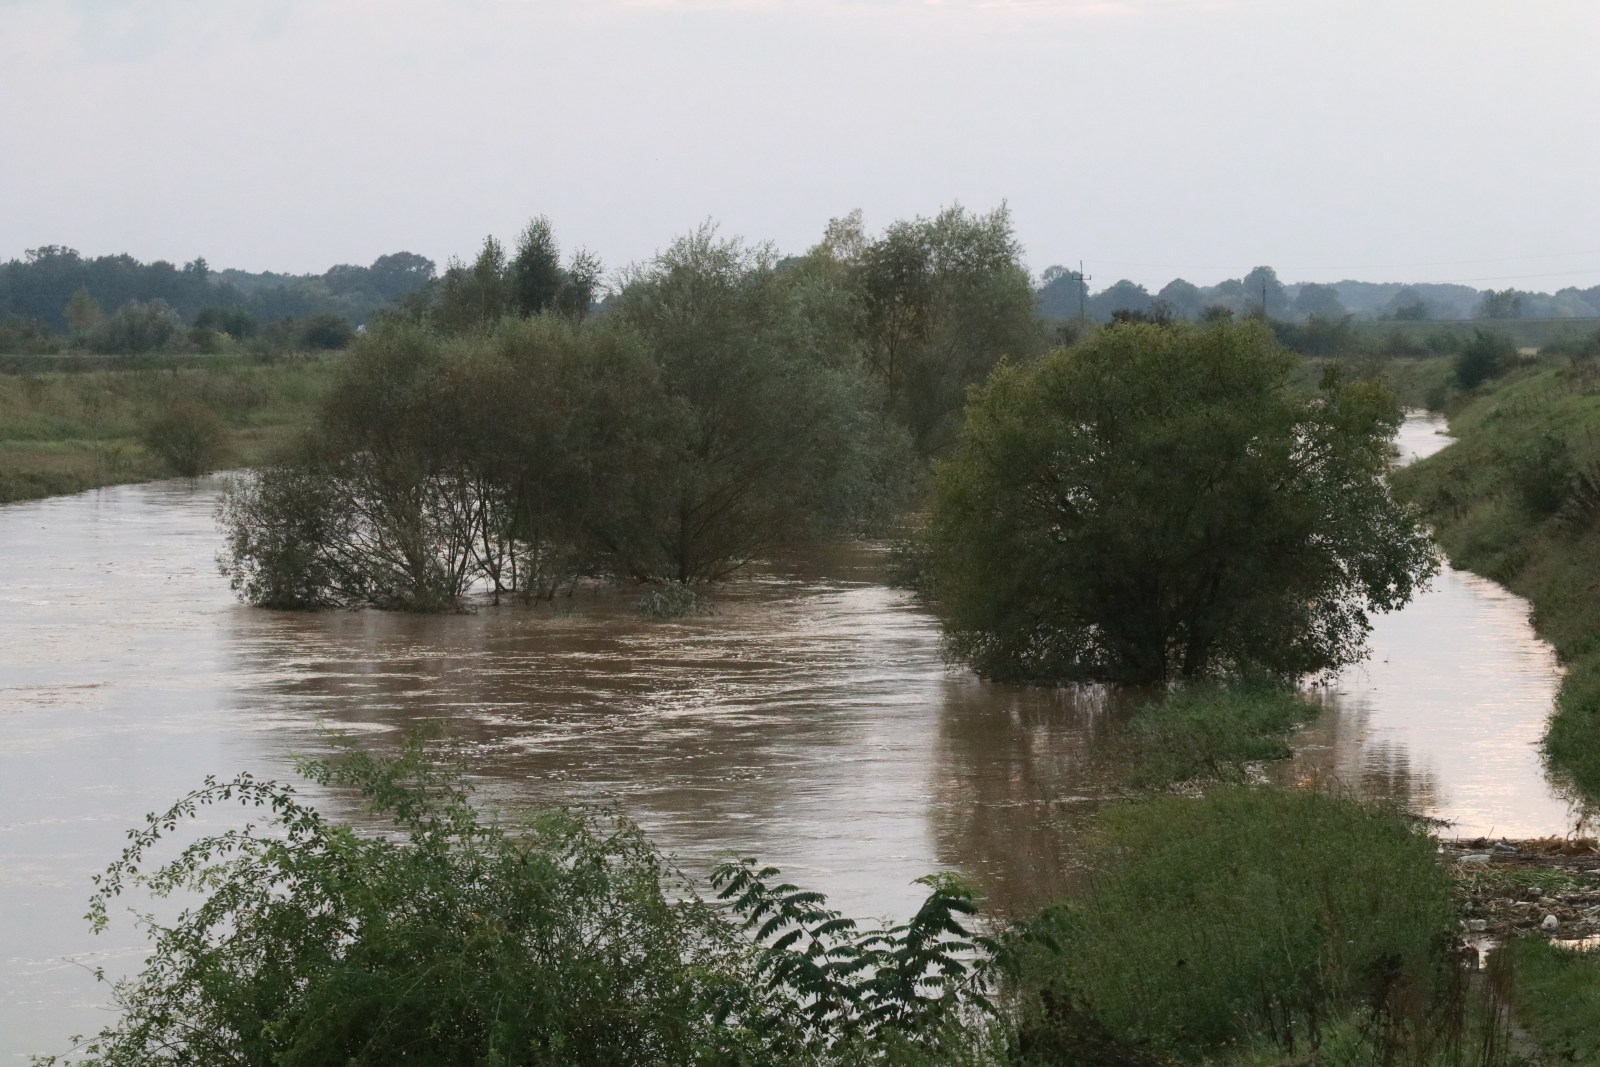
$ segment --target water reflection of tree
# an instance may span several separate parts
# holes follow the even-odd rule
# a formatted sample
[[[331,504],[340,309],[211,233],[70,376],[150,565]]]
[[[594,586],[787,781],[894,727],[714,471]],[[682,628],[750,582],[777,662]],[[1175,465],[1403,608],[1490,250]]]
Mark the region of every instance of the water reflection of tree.
[[[1307,694],[1324,706],[1320,714],[1293,736],[1294,760],[1269,770],[1269,777],[1281,784],[1343,791],[1363,798],[1389,801],[1416,811],[1436,810],[1442,800],[1440,780],[1432,770],[1414,765],[1408,749],[1396,743],[1369,739],[1372,709],[1366,701],[1319,688]]]
[[[936,758],[932,775],[932,822],[940,863],[969,872],[978,880],[991,911],[1023,912],[1058,893],[1082,872],[1077,849],[1088,820],[1112,787],[1107,727],[1123,703],[1100,688],[1031,689],[986,684],[970,677],[950,678],[943,687]]]

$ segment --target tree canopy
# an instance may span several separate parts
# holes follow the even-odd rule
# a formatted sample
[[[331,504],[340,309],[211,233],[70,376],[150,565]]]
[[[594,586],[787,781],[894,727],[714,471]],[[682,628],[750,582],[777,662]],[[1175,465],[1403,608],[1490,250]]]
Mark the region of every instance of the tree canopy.
[[[1330,670],[1361,656],[1370,612],[1402,606],[1437,565],[1430,539],[1412,511],[1393,500],[1384,477],[1390,440],[1402,413],[1383,385],[1330,376],[1317,396],[1301,394],[1289,382],[1295,362],[1259,322],[1199,329],[1134,324],[1103,332],[1077,348],[1057,351],[1030,367],[1002,367],[975,398],[957,449],[939,471],[931,535],[935,592],[945,619],[950,650],[985,675],[999,679],[1149,681],[1251,671],[1297,676]]]
[[[436,319],[385,323],[357,342],[299,455],[236,486],[223,501],[224,570],[247,601],[274,607],[376,606],[447,610],[473,587],[543,599],[580,575],[695,582],[720,578],[757,557],[826,536],[859,531],[896,512],[915,473],[907,436],[877,404],[846,316],[837,316],[833,291],[806,272],[779,271],[770,250],[720,238],[704,227],[631,274],[608,314],[586,321],[564,313],[558,298],[532,317],[486,307],[478,298],[504,290],[504,258],[497,246],[487,246],[478,271],[462,272],[455,302],[464,328],[453,333]]]

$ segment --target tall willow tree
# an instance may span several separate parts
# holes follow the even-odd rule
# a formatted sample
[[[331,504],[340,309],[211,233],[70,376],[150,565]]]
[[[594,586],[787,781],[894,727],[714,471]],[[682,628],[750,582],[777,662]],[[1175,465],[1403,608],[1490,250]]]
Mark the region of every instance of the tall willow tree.
[[[224,500],[222,518],[228,538],[222,564],[238,592],[251,602],[278,607],[373,605],[420,610],[449,610],[473,589],[543,598],[584,574],[698,583],[717,579],[770,552],[857,530],[894,512],[902,501],[912,456],[903,432],[879,411],[832,293],[805,275],[779,272],[769,251],[722,239],[706,228],[679,241],[629,278],[611,314],[587,321],[562,312],[559,296],[541,313],[526,318],[510,313],[459,334],[420,322],[388,324],[360,340],[298,456],[238,485]]]
[[[1361,657],[1370,612],[1401,607],[1437,567],[1432,541],[1413,510],[1394,501],[1386,481],[1388,445],[1402,412],[1384,386],[1329,378],[1319,396],[1306,395],[1290,386],[1295,359],[1278,347],[1265,324],[1249,323],[1204,329],[1130,324],[1111,328],[1078,348],[1057,351],[1031,367],[1002,367],[976,397],[956,451],[939,472],[931,537],[935,584],[951,651],[986,676],[1015,680],[1105,680],[1137,682],[1260,671],[1291,677],[1331,670]]]
[[[871,394],[854,354],[854,340],[806,276],[780,272],[770,249],[719,238],[709,226],[681,239],[629,278],[617,301],[615,315],[644,337],[662,377],[662,402],[674,411],[676,431],[665,444],[654,508],[619,548],[633,571],[691,581],[716,578],[772,550],[835,533],[893,510],[900,501],[903,439],[873,408]]]
[[[866,234],[860,212],[832,221],[822,243],[807,257],[815,263],[832,267],[854,307],[853,321],[862,357],[880,392],[880,403],[910,434],[920,454],[939,455],[951,445],[961,422],[968,387],[981,382],[1001,360],[1028,361],[1043,351],[1044,337],[1036,310],[1036,299],[1005,205],[985,214],[971,213],[956,204],[931,218],[896,221],[875,238]]]

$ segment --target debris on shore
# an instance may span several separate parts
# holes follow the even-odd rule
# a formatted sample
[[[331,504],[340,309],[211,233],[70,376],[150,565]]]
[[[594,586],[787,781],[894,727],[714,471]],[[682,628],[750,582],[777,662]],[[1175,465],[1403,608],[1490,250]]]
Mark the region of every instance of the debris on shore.
[[[1581,947],[1600,947],[1600,843],[1593,838],[1553,837],[1533,840],[1477,839],[1441,840],[1441,849],[1455,876],[1462,905],[1465,934],[1469,940],[1503,941],[1515,936],[1536,936]]]

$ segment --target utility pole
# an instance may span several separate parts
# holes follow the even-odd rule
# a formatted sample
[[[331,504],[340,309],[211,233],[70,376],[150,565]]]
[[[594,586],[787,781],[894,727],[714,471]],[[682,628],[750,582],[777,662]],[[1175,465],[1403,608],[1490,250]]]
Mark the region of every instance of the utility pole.
[[[1074,278],[1078,282],[1080,311],[1079,316],[1080,326],[1086,324],[1086,302],[1087,282],[1091,277],[1084,274],[1084,264],[1081,259],[1079,269]]]

